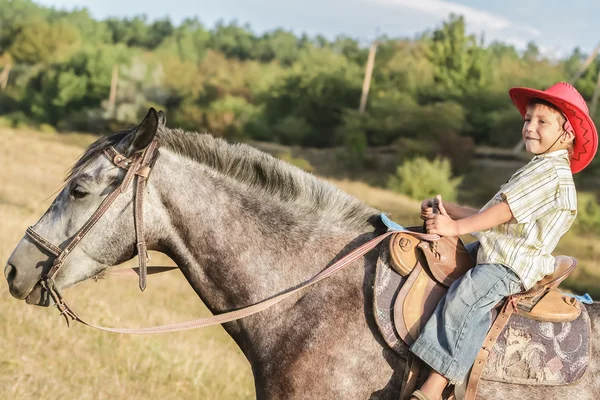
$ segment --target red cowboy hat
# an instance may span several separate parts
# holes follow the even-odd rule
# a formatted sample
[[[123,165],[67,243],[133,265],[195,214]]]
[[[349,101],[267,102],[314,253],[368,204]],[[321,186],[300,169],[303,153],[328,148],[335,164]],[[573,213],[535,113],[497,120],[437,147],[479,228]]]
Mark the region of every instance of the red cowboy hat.
[[[576,173],[584,169],[592,160],[596,153],[598,145],[598,135],[594,123],[590,117],[587,105],[580,93],[570,84],[564,82],[560,82],[543,91],[534,89],[518,87],[509,89],[509,95],[523,117],[525,116],[527,104],[534,98],[545,100],[551,103],[561,110],[567,119],[566,129],[568,129],[570,124],[576,138],[572,156],[571,157],[571,167],[572,173]]]

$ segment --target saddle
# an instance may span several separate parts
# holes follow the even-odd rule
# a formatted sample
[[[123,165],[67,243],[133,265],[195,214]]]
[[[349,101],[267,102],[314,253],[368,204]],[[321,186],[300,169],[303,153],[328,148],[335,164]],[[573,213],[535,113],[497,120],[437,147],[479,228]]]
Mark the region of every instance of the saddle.
[[[422,227],[411,227],[392,236],[389,241],[389,266],[405,280],[393,301],[392,318],[396,333],[409,347],[416,339],[450,285],[475,266],[476,262],[472,258],[459,237],[443,237],[435,241],[426,240]],[[570,322],[579,318],[583,308],[576,299],[566,296],[557,290],[558,285],[576,268],[577,260],[568,256],[557,256],[554,272],[543,279],[528,291],[511,297],[497,306],[497,315],[474,365],[462,394],[466,400],[471,400],[475,398],[478,383],[491,350],[510,317],[515,311],[521,317],[531,320],[557,323]],[[406,369],[405,382],[401,399],[407,399],[414,389],[420,368],[420,361],[409,354],[409,368]]]

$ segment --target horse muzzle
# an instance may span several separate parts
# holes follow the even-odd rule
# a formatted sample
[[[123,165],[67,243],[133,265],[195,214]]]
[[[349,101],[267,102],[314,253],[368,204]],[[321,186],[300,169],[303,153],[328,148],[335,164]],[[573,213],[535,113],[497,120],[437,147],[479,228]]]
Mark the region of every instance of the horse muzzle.
[[[15,265],[11,264],[10,259],[4,269],[4,274],[8,284],[10,294],[17,299],[24,300],[29,304],[33,304],[43,306],[48,306],[51,304],[50,297],[39,281],[40,277],[24,277]]]
[[[48,307],[54,303],[48,291],[38,282],[26,297],[25,300],[27,304],[40,306],[44,307]]]

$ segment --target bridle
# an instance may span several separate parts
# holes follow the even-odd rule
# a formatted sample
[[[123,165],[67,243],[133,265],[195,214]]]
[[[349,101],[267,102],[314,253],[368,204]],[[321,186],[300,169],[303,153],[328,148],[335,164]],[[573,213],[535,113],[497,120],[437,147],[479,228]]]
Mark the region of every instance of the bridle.
[[[399,231],[394,230],[386,232],[363,244],[332,264],[315,276],[299,285],[253,305],[207,318],[190,321],[140,329],[110,328],[99,326],[85,321],[66,303],[63,297],[55,287],[54,277],[72,251],[105,213],[118,196],[125,192],[135,177],[134,219],[139,268],[139,287],[143,291],[146,285],[148,253],[144,236],[142,207],[144,190],[158,147],[158,142],[155,138],[143,152],[131,158],[125,157],[111,146],[104,150],[104,155],[118,167],[127,171],[120,185],[106,197],[98,208],[62,250],[38,233],[31,227],[27,227],[26,234],[38,245],[56,257],[48,273],[42,275],[40,283],[52,298],[69,325],[69,318],[88,326],[110,332],[130,334],[143,334],[171,332],[206,327],[233,321],[259,312],[334,274],[352,263],[374,248],[386,238]],[[430,241],[438,241],[440,236],[405,231]],[[169,271],[178,267],[149,266],[157,270],[152,273]],[[119,273],[127,270],[118,270],[114,275],[126,275]]]
[[[52,254],[55,258],[49,271],[42,275],[40,283],[54,299],[56,303],[60,303],[60,295],[55,289],[54,278],[66,260],[73,250],[89,232],[105,213],[116,199],[127,190],[131,183],[135,178],[135,190],[134,219],[137,251],[139,263],[139,287],[143,291],[146,285],[148,253],[144,235],[143,212],[142,212],[144,189],[151,169],[151,165],[158,147],[158,142],[155,138],[143,152],[131,158],[124,156],[111,146],[103,151],[104,155],[116,166],[127,171],[120,185],[105,198],[98,208],[86,222],[75,234],[63,250],[55,245],[34,230],[31,226],[27,228],[26,233],[35,243]]]

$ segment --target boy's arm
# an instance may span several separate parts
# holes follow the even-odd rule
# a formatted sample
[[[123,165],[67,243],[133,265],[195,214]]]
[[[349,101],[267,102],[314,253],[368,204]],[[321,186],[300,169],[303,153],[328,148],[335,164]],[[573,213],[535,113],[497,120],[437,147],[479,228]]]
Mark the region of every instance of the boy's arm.
[[[450,217],[455,220],[458,220],[466,218],[479,212],[479,210],[474,208],[469,207],[461,206],[451,203],[445,203],[444,205]]]
[[[460,220],[452,220],[444,206],[440,201],[439,206],[440,214],[433,215],[426,223],[428,233],[434,233],[443,236],[459,236],[473,232],[480,231],[505,223],[513,219],[513,215],[507,202],[504,201],[483,211],[478,212]]]
[[[446,209],[448,214],[452,219],[457,220],[465,218],[470,216],[479,212],[479,210],[474,208],[461,206],[453,203],[446,202],[444,205]],[[422,206],[422,218],[426,220],[430,219],[433,215],[433,210],[431,206],[431,202],[434,199],[428,199],[423,201]]]

